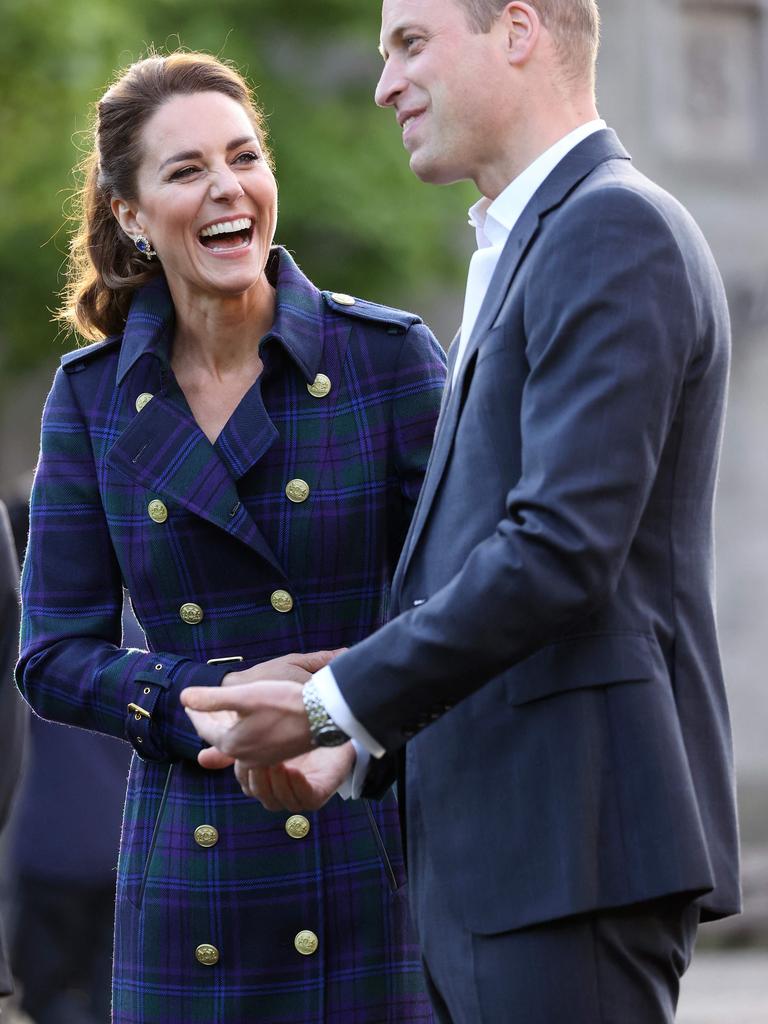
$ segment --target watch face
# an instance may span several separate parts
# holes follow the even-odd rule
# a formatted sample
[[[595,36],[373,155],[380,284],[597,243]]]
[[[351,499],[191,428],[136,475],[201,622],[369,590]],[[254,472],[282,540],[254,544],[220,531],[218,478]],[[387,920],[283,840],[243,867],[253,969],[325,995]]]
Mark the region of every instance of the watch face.
[[[329,747],[341,745],[347,741],[349,737],[333,724],[329,724],[319,729],[316,737],[316,741],[319,746]]]

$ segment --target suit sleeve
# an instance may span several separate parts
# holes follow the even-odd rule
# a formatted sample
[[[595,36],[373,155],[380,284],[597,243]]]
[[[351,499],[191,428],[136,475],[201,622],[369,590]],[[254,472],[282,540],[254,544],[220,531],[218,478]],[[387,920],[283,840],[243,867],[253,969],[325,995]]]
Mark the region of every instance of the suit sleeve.
[[[390,752],[455,704],[601,605],[615,588],[653,484],[661,454],[678,404],[696,336],[696,309],[683,257],[662,213],[643,196],[617,187],[574,200],[564,208],[558,228],[541,238],[527,258],[525,294],[525,345],[529,370],[521,407],[522,472],[506,494],[506,513],[492,533],[469,551],[462,569],[442,588],[333,663],[334,676],[355,717]],[[488,409],[489,444],[505,443],[492,431],[493,409]],[[486,358],[505,358],[503,344]],[[524,339],[510,335],[503,343],[521,345]]]
[[[108,530],[88,429],[77,403],[68,374],[59,369],[43,413],[41,450],[31,497],[29,542],[22,577],[21,651],[16,673],[19,688],[39,716],[129,740],[143,759],[159,761],[195,758],[202,746],[178,699],[181,689],[190,685],[218,685],[228,668],[199,664],[171,653],[138,651],[121,647],[122,578]],[[129,710],[128,704],[135,704],[141,711]]]

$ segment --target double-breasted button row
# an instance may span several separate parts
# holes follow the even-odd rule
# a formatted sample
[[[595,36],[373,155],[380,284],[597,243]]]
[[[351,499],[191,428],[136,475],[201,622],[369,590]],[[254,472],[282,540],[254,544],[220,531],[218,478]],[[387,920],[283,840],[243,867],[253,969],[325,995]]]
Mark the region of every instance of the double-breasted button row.
[[[296,934],[294,941],[294,946],[297,952],[304,956],[310,956],[316,953],[319,947],[319,938],[312,930],[304,929]],[[201,965],[210,967],[219,963],[220,953],[217,947],[209,943],[200,943],[195,950],[195,958]]]
[[[196,625],[203,621],[204,612],[201,606],[193,602],[187,602],[180,607],[179,616],[183,622],[189,625]],[[270,596],[270,603],[277,612],[284,614],[289,613],[294,608],[294,601],[290,593],[282,589],[277,589]]]

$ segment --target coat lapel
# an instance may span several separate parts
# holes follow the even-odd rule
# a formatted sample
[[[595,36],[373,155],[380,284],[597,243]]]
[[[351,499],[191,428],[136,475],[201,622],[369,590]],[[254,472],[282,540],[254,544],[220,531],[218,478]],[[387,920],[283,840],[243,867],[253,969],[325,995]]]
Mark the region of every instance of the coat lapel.
[[[155,396],[134,418],[112,447],[107,458],[108,465],[146,490],[147,494],[169,499],[175,504],[219,527],[254,550],[283,575],[283,570],[265,539],[239,499],[235,481],[224,462],[189,413],[165,394]]]
[[[423,486],[395,579],[397,587],[401,586],[440,485],[453,444],[466,388],[471,386],[471,377],[467,385],[467,377],[475,355],[495,321],[517,272],[536,237],[545,216],[564,202],[576,186],[600,164],[610,159],[629,159],[629,155],[623,147],[614,132],[609,129],[594,133],[568,153],[539,188],[528,204],[510,233],[490,282],[467,346],[455,382],[451,384],[453,366],[449,365],[445,399],[436,431],[435,440]],[[458,348],[454,341],[452,351]]]

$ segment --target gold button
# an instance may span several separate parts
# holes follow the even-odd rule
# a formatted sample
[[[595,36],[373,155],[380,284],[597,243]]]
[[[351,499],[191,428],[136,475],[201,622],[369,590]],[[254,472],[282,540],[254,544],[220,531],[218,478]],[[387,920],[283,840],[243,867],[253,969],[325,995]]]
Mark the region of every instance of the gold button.
[[[309,394],[316,398],[322,398],[327,396],[331,390],[331,381],[325,374],[317,374],[312,384],[308,384],[307,387]]]
[[[135,405],[137,412],[140,412],[148,403],[153,397],[153,394],[149,393],[141,393],[136,400]]]
[[[182,620],[186,623],[192,625],[200,623],[204,616],[202,608],[195,603],[186,603],[180,607],[179,615]]]
[[[148,508],[149,517],[156,523],[161,524],[167,520],[168,516],[168,512],[167,508],[163,502],[157,499],[155,499],[149,503]]]
[[[283,613],[287,613],[291,611],[294,603],[290,594],[284,590],[277,590],[272,593],[270,600],[273,607],[276,611]]]
[[[195,956],[198,962],[206,966],[212,966],[218,963],[220,956],[218,949],[214,946],[209,944],[199,944],[195,951]]]
[[[357,302],[353,297],[347,294],[333,292],[330,296],[332,300],[338,304],[349,306],[353,305]]]
[[[308,834],[310,830],[310,823],[305,816],[298,814],[288,818],[285,824],[285,830],[290,837],[297,840],[305,838]]]
[[[318,950],[319,942],[317,935],[310,930],[302,930],[296,936],[294,940],[294,944],[297,951],[304,956],[308,956],[313,954]]]
[[[309,485],[303,479],[297,478],[292,480],[286,485],[285,492],[289,500],[294,503],[302,503],[308,498],[310,491]]]
[[[207,849],[216,845],[219,839],[219,835],[218,831],[215,827],[208,825],[199,825],[194,832],[194,840],[199,846]]]

